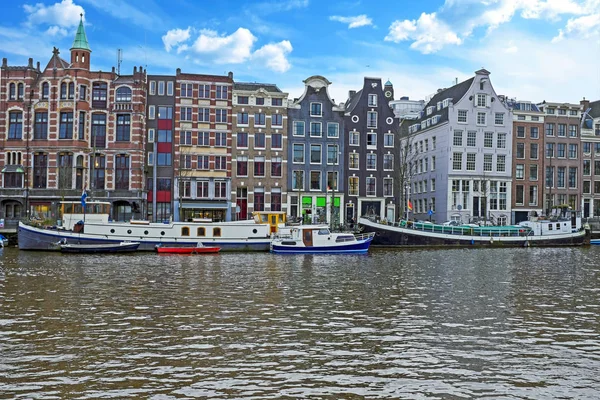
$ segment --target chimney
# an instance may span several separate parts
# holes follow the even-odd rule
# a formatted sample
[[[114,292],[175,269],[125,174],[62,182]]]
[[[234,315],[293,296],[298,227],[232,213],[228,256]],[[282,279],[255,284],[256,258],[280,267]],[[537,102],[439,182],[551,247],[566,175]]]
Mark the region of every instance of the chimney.
[[[7,68],[7,58],[3,58],[2,61],[2,66],[3,68]]]
[[[233,80],[233,72],[230,71],[228,74],[228,78],[232,80]]]
[[[33,58],[29,58],[28,61],[28,68],[34,69],[33,68]]]
[[[135,75],[137,72],[137,68],[135,65],[133,68],[133,74]]]
[[[580,106],[581,105],[583,109],[581,110],[585,112],[586,111],[589,109],[590,101],[586,99],[585,100],[585,96],[580,102]]]
[[[38,60],[37,65],[37,70],[40,71],[40,63]]]
[[[176,71],[176,75],[180,75],[181,73],[181,68],[177,68]]]
[[[356,94],[356,91],[354,90],[350,90],[348,94],[348,97],[351,98]]]
[[[112,68],[112,74],[115,74],[116,71],[114,65]]]

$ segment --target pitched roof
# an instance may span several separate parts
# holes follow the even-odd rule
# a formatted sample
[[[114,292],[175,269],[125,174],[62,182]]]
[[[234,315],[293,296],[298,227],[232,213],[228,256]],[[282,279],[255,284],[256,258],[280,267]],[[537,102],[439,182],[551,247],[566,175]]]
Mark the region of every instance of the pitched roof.
[[[71,49],[81,49],[91,51],[85,32],[83,22],[83,14],[80,14],[81,20],[80,18],[80,23],[77,30],[73,44]]]
[[[465,94],[472,84],[475,78],[473,77],[468,79],[449,88],[440,91],[433,96],[425,106],[424,110],[431,106],[437,107],[437,103],[447,99],[451,99],[452,103],[456,104]],[[447,107],[442,109],[438,112],[434,112],[433,115],[440,115],[440,119],[438,120],[438,124],[448,120],[448,110]],[[411,122],[411,125],[418,123],[432,117],[430,116],[424,115],[420,118]]]
[[[275,84],[261,83],[234,82],[233,86],[234,90],[256,91],[262,88],[268,92],[272,92],[283,93]]]
[[[592,102],[590,102],[589,106],[590,110],[588,114],[592,117],[595,118],[596,118],[600,117],[600,100]],[[588,110],[584,110],[582,111],[586,111]]]
[[[46,70],[50,69],[53,70],[54,68],[59,69],[65,69],[69,68],[69,63],[63,59],[59,56],[60,53],[58,48],[54,47],[53,51],[53,55],[49,61],[45,69]]]
[[[362,89],[358,91],[346,101],[345,105],[345,109],[346,113],[348,113],[352,112],[358,103],[361,97],[362,93]]]

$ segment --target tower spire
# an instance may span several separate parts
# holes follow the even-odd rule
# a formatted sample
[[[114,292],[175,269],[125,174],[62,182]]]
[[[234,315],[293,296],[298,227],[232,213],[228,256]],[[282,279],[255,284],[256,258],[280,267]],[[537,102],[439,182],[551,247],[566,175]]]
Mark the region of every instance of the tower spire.
[[[91,52],[87,38],[85,32],[83,21],[83,12],[80,15],[80,23],[77,30],[73,44],[71,50],[76,49],[86,50]]]

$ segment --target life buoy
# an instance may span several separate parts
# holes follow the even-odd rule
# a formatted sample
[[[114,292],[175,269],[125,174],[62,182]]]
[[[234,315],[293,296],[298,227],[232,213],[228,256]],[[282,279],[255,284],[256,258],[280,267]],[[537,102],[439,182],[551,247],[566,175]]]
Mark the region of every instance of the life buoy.
[[[407,244],[409,239],[407,234],[402,234],[401,237],[401,243],[403,244]]]

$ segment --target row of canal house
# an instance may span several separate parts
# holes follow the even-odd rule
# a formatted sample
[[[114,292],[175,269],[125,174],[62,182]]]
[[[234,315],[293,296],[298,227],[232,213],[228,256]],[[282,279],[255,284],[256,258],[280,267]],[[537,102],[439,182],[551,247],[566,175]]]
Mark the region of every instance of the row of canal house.
[[[323,76],[307,77],[303,94],[294,99],[273,84],[235,82],[232,73],[223,76],[186,73],[177,68],[175,75],[147,75],[145,69],[134,67],[131,74],[90,70],[91,50],[81,22],[67,62],[56,47],[44,69],[30,59],[27,66],[10,66],[3,58],[0,85],[0,216],[9,224],[27,215],[47,221],[56,219],[60,200],[78,200],[84,189],[92,199],[112,202],[112,219],[187,220],[201,217],[224,221],[249,218],[254,210],[282,211],[295,218],[316,222],[347,223],[364,214],[395,220],[402,216],[439,221],[486,219],[500,224],[522,221],[532,212],[545,213],[552,205],[565,204],[583,211],[586,217],[600,214],[600,102],[583,101],[579,104],[517,101],[495,93],[487,70],[477,70],[472,78],[436,93],[426,101],[394,100],[393,84],[366,76],[361,89],[349,92],[346,102],[336,103],[329,95],[330,82]]]

